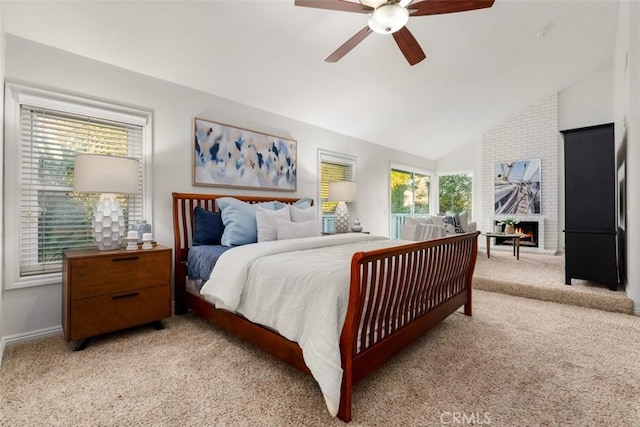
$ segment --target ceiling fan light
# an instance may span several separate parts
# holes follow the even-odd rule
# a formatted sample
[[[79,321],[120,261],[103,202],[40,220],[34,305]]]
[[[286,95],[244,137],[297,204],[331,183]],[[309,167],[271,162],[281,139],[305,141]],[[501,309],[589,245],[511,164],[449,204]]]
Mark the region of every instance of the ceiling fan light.
[[[368,22],[369,27],[375,32],[381,34],[390,34],[399,30],[405,26],[409,18],[409,13],[407,9],[397,4],[386,4],[377,8],[370,14]]]
[[[386,1],[388,0],[360,0],[360,2],[362,5],[370,7],[374,9],[388,2]]]

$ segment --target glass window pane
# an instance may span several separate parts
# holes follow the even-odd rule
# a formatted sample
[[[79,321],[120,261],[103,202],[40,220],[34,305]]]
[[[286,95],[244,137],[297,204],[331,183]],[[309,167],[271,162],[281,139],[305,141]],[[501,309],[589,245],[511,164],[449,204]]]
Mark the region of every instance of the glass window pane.
[[[439,201],[440,211],[444,213],[446,212],[459,213],[464,211],[468,212],[468,217],[472,218],[472,176],[469,174],[458,174],[454,175],[444,175],[439,177]]]
[[[430,176],[414,173],[413,177],[414,209],[413,215],[422,215],[429,214],[430,211],[429,206],[430,182]]]

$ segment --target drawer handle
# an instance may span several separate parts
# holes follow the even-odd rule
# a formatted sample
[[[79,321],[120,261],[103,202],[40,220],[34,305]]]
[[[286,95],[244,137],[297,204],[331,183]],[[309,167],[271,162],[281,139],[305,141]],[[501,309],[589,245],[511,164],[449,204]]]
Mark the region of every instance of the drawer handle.
[[[123,261],[127,261],[136,260],[140,257],[136,256],[133,256],[131,257],[113,258],[112,261],[114,262]]]
[[[112,296],[112,299],[121,299],[126,298],[135,297],[139,295],[139,292],[132,292],[126,294],[116,295]]]

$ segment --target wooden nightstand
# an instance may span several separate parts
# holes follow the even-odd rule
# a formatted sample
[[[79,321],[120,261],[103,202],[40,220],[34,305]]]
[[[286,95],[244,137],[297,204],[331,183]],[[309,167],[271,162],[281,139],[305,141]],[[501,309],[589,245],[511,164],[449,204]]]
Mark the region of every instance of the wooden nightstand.
[[[157,322],[157,328],[162,328],[160,320],[171,316],[171,292],[172,252],[171,248],[157,246],[152,249],[129,251],[124,250],[108,251],[100,251],[94,248],[64,251],[63,261],[62,312],[62,321],[66,341],[74,341],[81,340],[75,350],[81,350],[86,346],[88,338],[101,334],[141,324]]]

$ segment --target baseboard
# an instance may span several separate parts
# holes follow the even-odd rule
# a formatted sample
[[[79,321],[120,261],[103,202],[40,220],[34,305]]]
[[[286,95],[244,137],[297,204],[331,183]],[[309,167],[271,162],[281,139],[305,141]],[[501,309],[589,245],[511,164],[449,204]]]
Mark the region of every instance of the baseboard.
[[[43,338],[60,334],[63,332],[62,326],[60,325],[58,326],[50,327],[18,334],[10,335],[2,338],[3,349],[4,349],[4,345],[8,346],[37,339]]]
[[[1,369],[3,357],[5,345],[5,339],[2,337],[0,337],[0,367]]]

